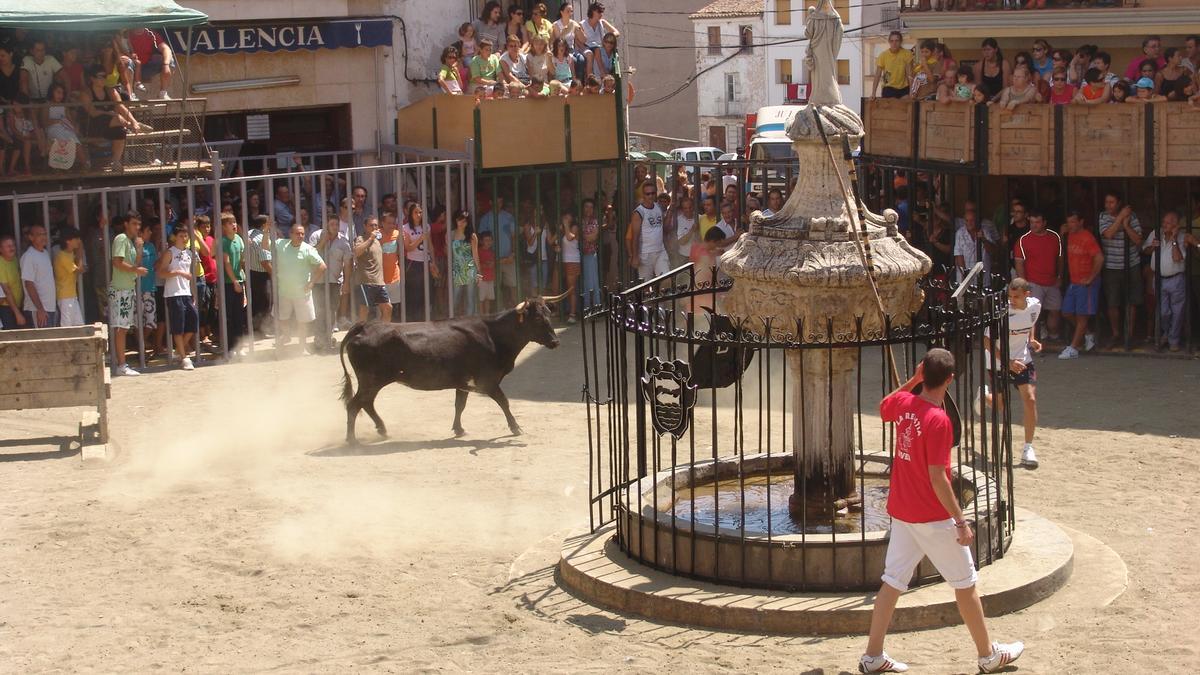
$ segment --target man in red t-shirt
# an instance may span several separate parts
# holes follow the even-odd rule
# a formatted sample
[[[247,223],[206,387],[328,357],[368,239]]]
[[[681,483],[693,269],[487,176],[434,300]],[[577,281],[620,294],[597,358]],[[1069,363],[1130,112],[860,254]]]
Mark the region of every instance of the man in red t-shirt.
[[[1048,335],[1058,340],[1062,301],[1061,285],[1062,277],[1062,247],[1060,235],[1047,228],[1044,215],[1036,210],[1028,213],[1029,230],[1018,239],[1013,252],[1017,276],[1029,282],[1031,296],[1037,299],[1047,314]]]
[[[1009,644],[991,643],[985,623],[982,606],[976,588],[977,574],[969,547],[974,537],[971,523],[966,522],[951,483],[950,454],[953,437],[951,422],[941,403],[954,376],[955,364],[953,354],[937,347],[928,351],[911,379],[883,400],[880,409],[882,420],[895,423],[895,442],[887,509],[893,519],[881,588],[875,599],[867,650],[860,659],[859,670],[864,673],[905,672],[908,666],[887,656],[882,645],[897,602],[922,558],[928,557],[944,580],[954,588],[959,611],[976,645],[979,672],[993,673],[1018,659],[1025,647],[1019,642]],[[918,384],[924,384],[921,394],[912,393]]]
[[[1087,351],[1095,344],[1094,337],[1087,333],[1088,323],[1098,310],[1100,285],[1099,276],[1103,268],[1104,254],[1094,235],[1084,227],[1084,221],[1080,212],[1072,210],[1068,215],[1065,223],[1066,241],[1066,255],[1070,282],[1063,303],[1063,314],[1065,319],[1074,326],[1072,341],[1059,355],[1060,360],[1078,358],[1081,348]]]
[[[161,99],[170,99],[168,94],[174,62],[173,52],[165,39],[159,34],[148,28],[137,28],[129,31],[128,38],[135,57],[134,65],[135,69],[134,77],[136,90],[144,92],[143,75],[144,69],[149,69],[152,78],[155,68],[159,70],[160,78],[159,87]]]

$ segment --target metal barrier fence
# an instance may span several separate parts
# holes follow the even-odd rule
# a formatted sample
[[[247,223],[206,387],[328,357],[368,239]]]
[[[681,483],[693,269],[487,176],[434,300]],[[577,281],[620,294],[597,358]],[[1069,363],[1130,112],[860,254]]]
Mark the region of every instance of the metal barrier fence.
[[[944,346],[956,355],[958,372],[945,402],[956,429],[954,461],[955,487],[976,530],[974,558],[981,567],[1004,556],[1015,526],[1009,405],[993,405],[980,415],[971,405],[984,384],[997,393],[1008,392],[1009,370],[989,368],[984,336],[1009,334],[1005,287],[974,283],[955,300],[944,283],[925,281],[926,303],[917,314],[890,317],[879,331],[864,330],[863,317],[817,317],[793,326],[744,321],[721,313],[722,296],[731,282],[697,283],[695,267],[690,264],[606,298],[603,306],[587,315],[583,331],[584,396],[587,409],[590,521],[593,530],[615,523],[617,543],[631,558],[671,573],[724,583],[795,590],[872,589],[882,570],[888,520],[884,506],[895,431],[873,412],[891,389],[889,358],[910,374],[928,346]],[[810,466],[827,458],[831,466],[843,461],[848,475],[812,473]],[[934,581],[936,571],[923,564],[913,583]],[[1008,363],[1007,339],[995,346],[1001,363]],[[835,459],[835,437],[848,442]]]

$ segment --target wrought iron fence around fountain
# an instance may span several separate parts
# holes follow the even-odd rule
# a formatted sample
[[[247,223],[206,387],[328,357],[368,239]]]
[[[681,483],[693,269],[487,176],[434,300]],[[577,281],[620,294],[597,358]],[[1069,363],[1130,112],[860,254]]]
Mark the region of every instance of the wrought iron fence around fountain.
[[[1008,369],[991,369],[984,340],[1004,335],[995,346],[1000,363],[1008,363],[1007,297],[1001,282],[978,280],[959,290],[935,273],[922,282],[926,301],[912,316],[888,317],[877,331],[864,329],[863,316],[849,320],[820,317],[790,325],[752,324],[721,313],[722,297],[732,282],[687,264],[661,277],[607,296],[602,306],[586,316],[584,328],[584,395],[588,413],[590,519],[593,531],[614,524],[616,545],[639,562],[674,574],[735,585],[810,591],[867,590],[878,587],[887,541],[886,489],[895,431],[878,418],[878,402],[893,389],[892,363],[905,378],[930,346],[943,346],[956,355],[957,373],[946,403],[957,430],[952,471],[965,515],[975,523],[975,564],[985,566],[1005,555],[1015,522],[1009,404],[978,408],[977,392],[1008,392]],[[818,453],[833,453],[835,430],[849,430],[852,475],[839,489],[806,481]],[[853,364],[845,392],[835,390],[834,362]],[[913,586],[939,579],[926,560],[913,576]],[[830,373],[813,387],[813,364]]]

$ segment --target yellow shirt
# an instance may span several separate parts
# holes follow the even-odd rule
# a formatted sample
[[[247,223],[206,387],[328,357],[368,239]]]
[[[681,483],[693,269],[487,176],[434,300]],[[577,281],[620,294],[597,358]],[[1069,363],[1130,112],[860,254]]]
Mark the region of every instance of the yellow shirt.
[[[531,36],[537,34],[544,38],[547,42],[547,48],[549,46],[552,30],[552,24],[549,20],[542,18],[539,24],[535,26],[534,19],[530,19],[525,23],[525,27],[527,36]]]
[[[0,283],[6,284],[13,297],[4,299],[1,302],[19,311],[23,305],[24,294],[18,259],[6,260],[0,256]]]
[[[53,267],[56,285],[56,296],[58,300],[77,298],[77,274],[79,270],[72,252],[65,250],[61,250],[54,256]]]
[[[883,85],[892,88],[909,88],[908,68],[915,61],[911,50],[901,49],[894,54],[889,49],[881,53],[876,60],[877,68],[883,70]]]
[[[700,237],[700,241],[703,242],[705,236],[710,229],[715,226],[719,219],[715,217],[709,217],[705,215],[700,215],[698,219]]]

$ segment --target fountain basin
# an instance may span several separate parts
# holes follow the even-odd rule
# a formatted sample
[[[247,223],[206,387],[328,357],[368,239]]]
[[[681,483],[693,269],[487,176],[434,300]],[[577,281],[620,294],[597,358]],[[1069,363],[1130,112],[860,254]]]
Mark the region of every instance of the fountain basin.
[[[886,517],[878,513],[886,498],[879,493],[884,463],[867,462],[862,482],[856,475],[856,483],[867,487],[868,528],[844,532],[836,525],[809,523],[781,523],[787,512],[786,497],[776,505],[778,492],[771,490],[771,530],[766,529],[766,501],[749,500],[743,514],[740,496],[719,501],[716,509],[696,509],[703,516],[691,521],[690,498],[711,495],[713,485],[732,481],[736,491],[745,479],[765,485],[765,476],[792,475],[795,459],[791,454],[773,455],[760,454],[703,461],[654,474],[630,483],[618,509],[617,544],[627,553],[644,564],[678,575],[735,585],[792,590],[840,591],[877,589],[884,564],[888,538]],[[977,566],[986,566],[1011,541],[1004,518],[1003,496],[987,474],[965,466],[951,468],[966,516],[975,520]],[[927,559],[920,564],[910,585],[916,586],[941,580]],[[861,514],[852,512],[842,520],[864,521]],[[679,506],[685,502],[689,506],[683,513]]]

